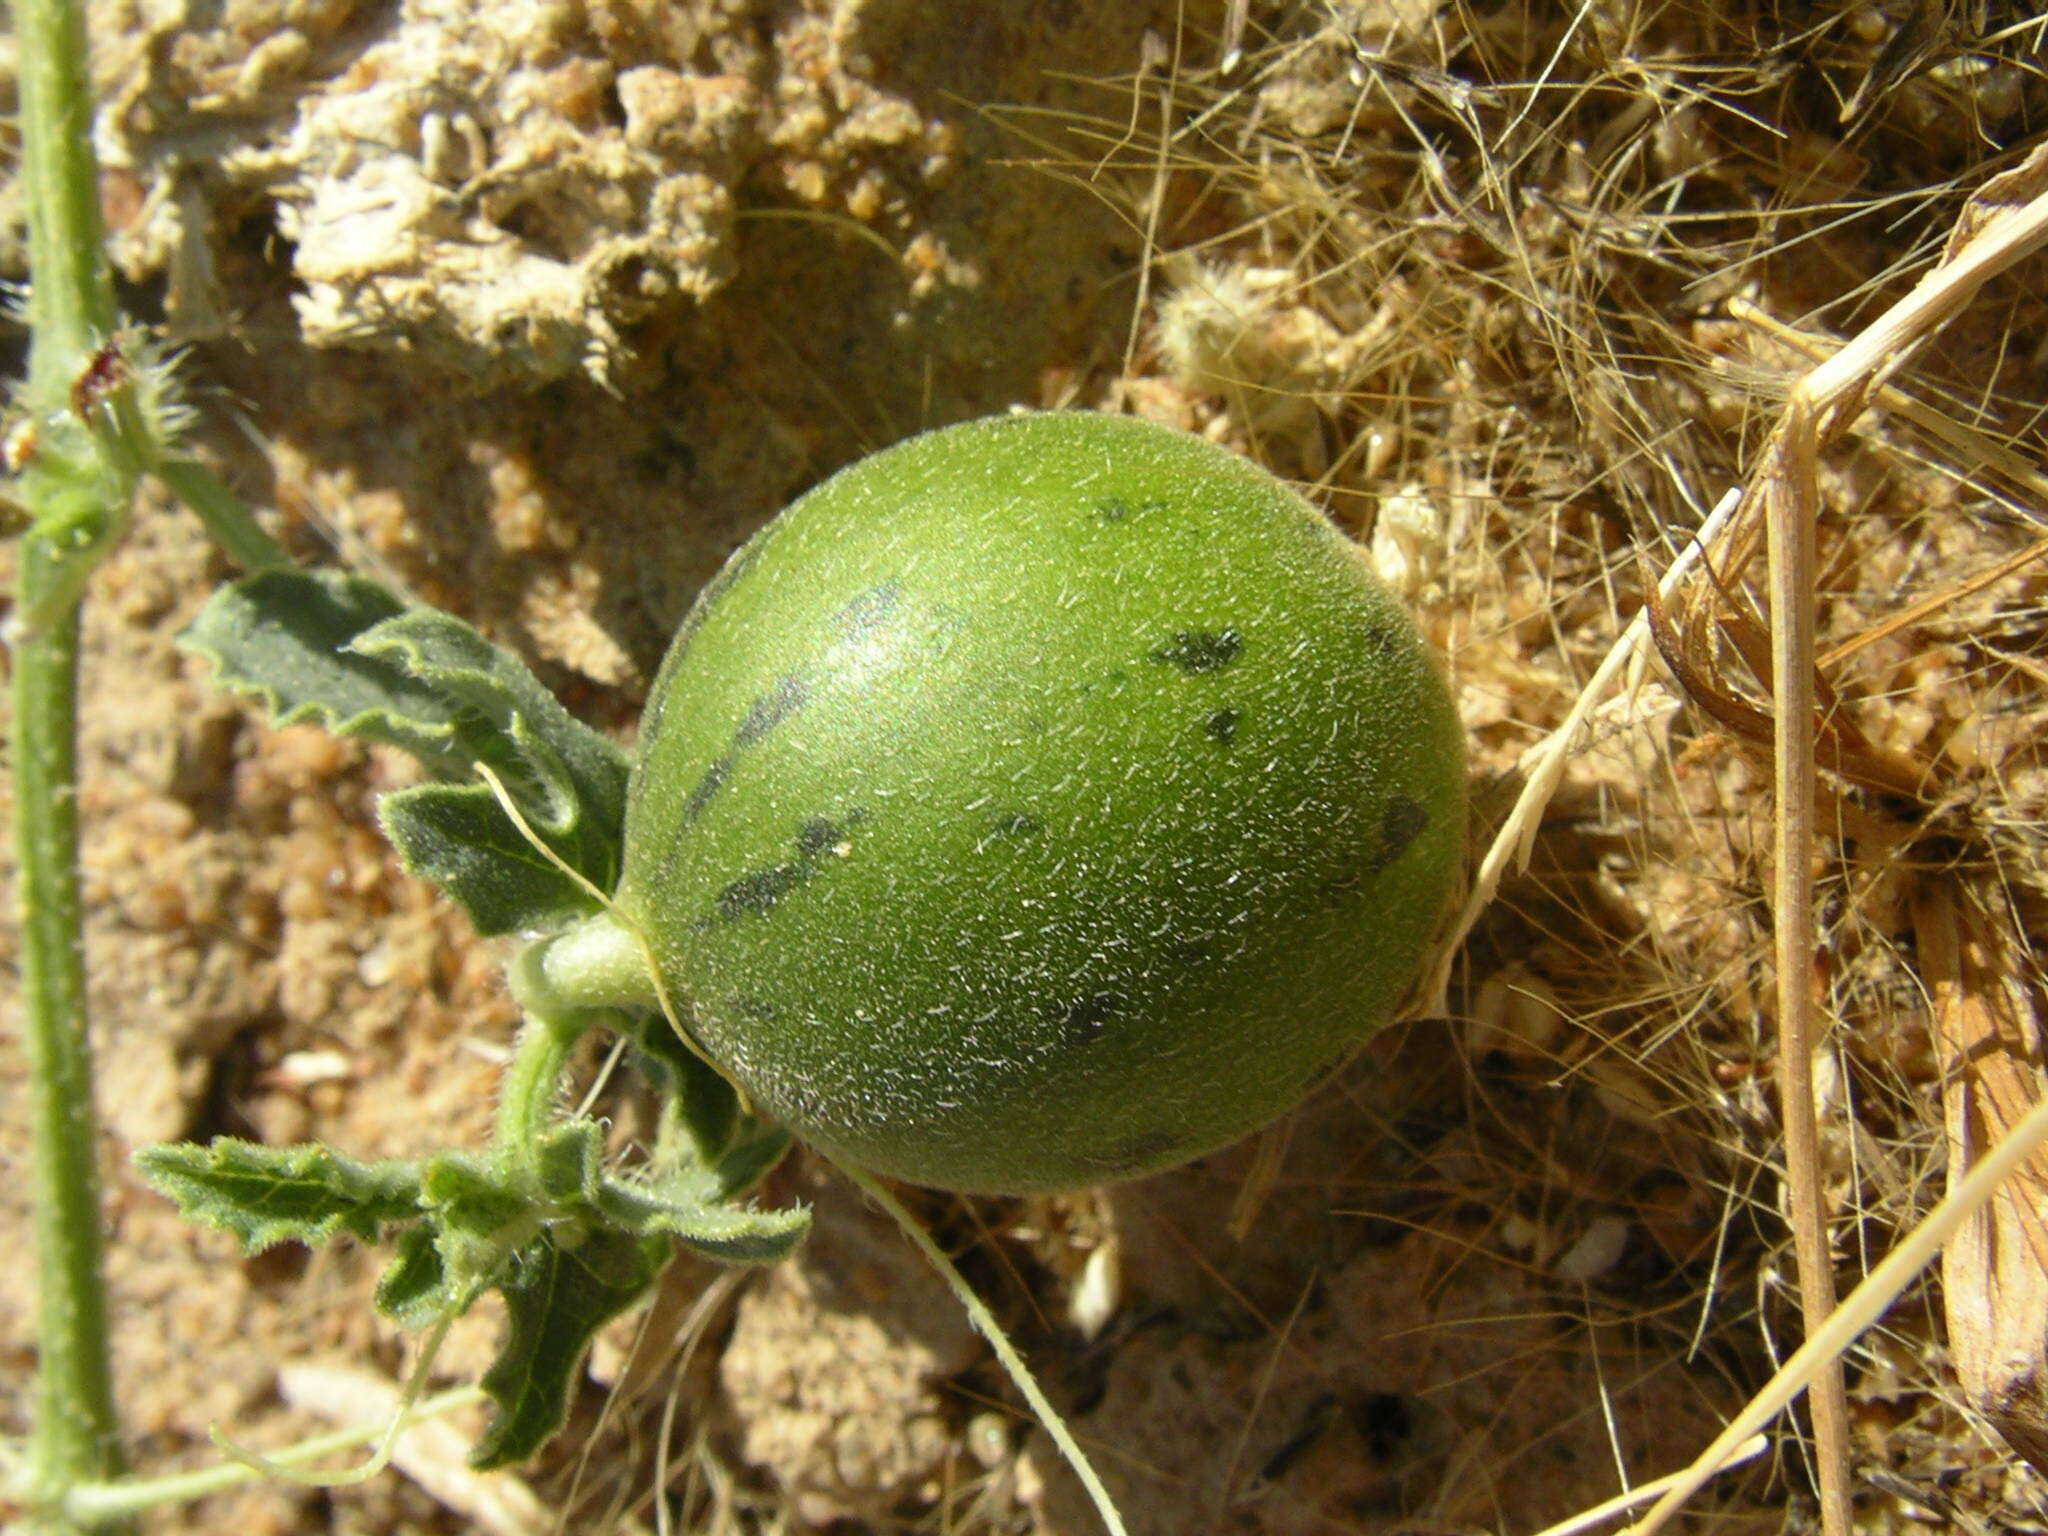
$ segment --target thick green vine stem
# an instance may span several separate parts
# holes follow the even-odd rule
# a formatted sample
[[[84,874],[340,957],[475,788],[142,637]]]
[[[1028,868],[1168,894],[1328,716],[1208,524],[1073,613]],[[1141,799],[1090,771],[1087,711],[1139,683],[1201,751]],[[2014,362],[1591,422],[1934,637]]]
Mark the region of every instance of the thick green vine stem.
[[[530,1171],[532,1155],[541,1135],[552,1122],[569,1054],[588,1023],[588,1015],[551,1015],[529,1011],[520,1031],[513,1057],[502,1081],[493,1137],[494,1149],[509,1155]]]
[[[106,1309],[102,1279],[96,1118],[93,1112],[82,963],[79,948],[80,909],[76,876],[75,691],[78,626],[76,608],[16,649],[13,660],[14,762],[23,1013],[33,1139],[39,1369],[29,1465],[32,1501],[58,1497],[72,1483],[105,1481],[123,1470],[108,1366]],[[21,586],[30,589],[39,551],[23,549]]]
[[[509,968],[508,979],[515,997],[530,1012],[559,1013],[591,1008],[638,1008],[654,1010],[661,1006],[645,941],[607,910],[586,918],[563,932],[529,945]]]
[[[123,1469],[108,1364],[98,1185],[77,877],[76,749],[77,590],[91,558],[124,515],[129,484],[89,451],[30,465],[19,489],[34,521],[19,550],[13,665],[15,811],[23,1009],[34,1154],[39,1373],[27,1476],[32,1510],[59,1508],[66,1488],[107,1480]],[[114,305],[102,254],[82,16],[71,0],[19,0],[13,10],[19,49],[23,168],[30,233],[30,375],[21,403],[40,418],[66,409],[73,381],[114,327]],[[33,1515],[45,1532],[84,1528],[67,1515]]]
[[[31,273],[30,315],[34,329],[30,391],[35,403],[54,405],[68,396],[75,368],[112,332],[115,316],[111,284],[103,259],[96,167],[90,141],[91,100],[87,79],[83,16],[74,0],[17,0],[14,11],[20,61],[23,173],[28,201]]]

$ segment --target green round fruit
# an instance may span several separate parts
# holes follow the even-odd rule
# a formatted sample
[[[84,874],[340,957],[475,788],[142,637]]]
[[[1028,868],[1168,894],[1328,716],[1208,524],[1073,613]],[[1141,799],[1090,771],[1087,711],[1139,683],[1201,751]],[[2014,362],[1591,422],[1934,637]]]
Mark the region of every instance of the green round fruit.
[[[929,433],[858,462],[801,498],[736,554],[686,619],[655,684],[632,784],[619,912],[646,935],[689,1029],[764,1111],[829,1154],[905,1180],[964,1191],[1019,1192],[1086,1185],[1166,1168],[1233,1141],[1287,1109],[1376,1030],[1414,982],[1451,889],[1463,841],[1462,737],[1449,696],[1419,636],[1350,541],[1276,479],[1220,447],[1135,419],[1058,412],[991,418]]]

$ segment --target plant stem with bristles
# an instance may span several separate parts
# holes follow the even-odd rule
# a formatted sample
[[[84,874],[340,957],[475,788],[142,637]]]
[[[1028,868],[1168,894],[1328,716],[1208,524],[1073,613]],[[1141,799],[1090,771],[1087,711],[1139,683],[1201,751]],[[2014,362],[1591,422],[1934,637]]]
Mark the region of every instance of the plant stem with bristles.
[[[12,659],[16,849],[24,1034],[33,1140],[39,1377],[27,1470],[31,1507],[53,1508],[72,1484],[107,1481],[122,1469],[108,1359],[99,1198],[77,877],[76,694],[79,624],[76,602],[57,601],[55,613],[17,638]],[[22,403],[40,416],[63,411],[78,370],[114,328],[113,291],[103,262],[82,16],[72,0],[22,0],[13,8],[20,52],[21,128],[32,276],[30,372]],[[116,519],[127,486],[89,454],[85,460],[29,467],[22,479],[22,497],[37,522],[22,539],[15,597],[17,614],[43,612],[61,581],[62,550],[46,534],[50,513],[80,508]],[[37,1523],[48,1532],[81,1529],[64,1516],[46,1515]]]

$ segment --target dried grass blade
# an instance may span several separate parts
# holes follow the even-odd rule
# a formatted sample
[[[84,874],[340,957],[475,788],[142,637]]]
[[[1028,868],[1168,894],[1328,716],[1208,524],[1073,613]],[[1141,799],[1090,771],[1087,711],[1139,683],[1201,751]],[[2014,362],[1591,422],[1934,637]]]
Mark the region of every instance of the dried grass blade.
[[[1650,1536],[1663,1527],[1685,1502],[1730,1461],[1741,1444],[1796,1399],[1819,1362],[1838,1355],[1885,1312],[1908,1283],[1982,1206],[2014,1171],[2048,1144],[2048,1101],[2034,1106],[1913,1231],[1876,1265],[1815,1334],[1806,1340],[1637,1524],[1627,1528],[1622,1536]]]
[[[1773,898],[1779,1039],[1777,1074],[1784,1133],[1786,1176],[1804,1323],[1810,1336],[1835,1309],[1836,1295],[1829,1239],[1830,1213],[1821,1176],[1812,1065],[1816,1041],[1815,968],[1817,945],[1813,871],[1815,788],[1815,621],[1813,591],[1816,514],[1815,423],[1803,395],[1795,393],[1767,468],[1771,662],[1776,750]],[[1809,1390],[1823,1525],[1829,1536],[1847,1536],[1852,1529],[1846,1396],[1839,1359],[1818,1361]]]
[[[2048,1217],[2048,1152],[2036,1152],[1959,1232],[1944,1254],[1943,1294],[1952,1363],[1968,1400],[2033,1467],[2048,1472]],[[1947,894],[1929,889],[1915,903],[1913,918],[1919,968],[1933,998],[1935,1036],[1940,1057],[1950,1186],[1955,1187],[1984,1149],[2000,1140],[2041,1098],[2043,1047],[2041,1022],[2027,998],[2001,974],[1994,940],[1988,933],[1970,932]]]

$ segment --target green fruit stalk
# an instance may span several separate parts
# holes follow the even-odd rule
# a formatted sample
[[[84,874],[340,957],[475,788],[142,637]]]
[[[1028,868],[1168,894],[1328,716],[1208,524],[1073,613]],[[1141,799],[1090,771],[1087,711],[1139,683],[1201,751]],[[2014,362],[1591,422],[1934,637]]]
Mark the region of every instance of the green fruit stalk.
[[[1456,876],[1464,828],[1461,734],[1447,690],[1416,631],[1350,541],[1279,481],[1220,447],[1134,419],[1057,412],[992,418],[926,434],[860,461],[800,499],[736,554],[683,624],[656,682],[631,787],[617,918],[646,939],[686,1029],[761,1109],[830,1155],[903,1180],[965,1191],[1022,1192],[1081,1186],[1164,1169],[1234,1141],[1290,1107],[1384,1023],[1416,979]]]

